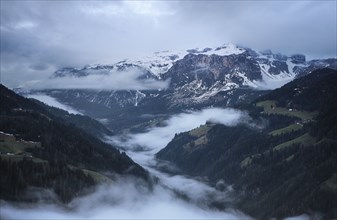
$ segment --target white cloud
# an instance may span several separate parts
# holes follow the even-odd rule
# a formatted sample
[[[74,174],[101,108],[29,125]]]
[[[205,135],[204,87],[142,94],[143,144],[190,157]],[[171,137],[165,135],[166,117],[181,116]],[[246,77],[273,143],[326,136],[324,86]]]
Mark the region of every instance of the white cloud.
[[[21,20],[23,21],[18,21],[14,23],[5,24],[1,24],[1,31],[18,31],[29,30],[34,28],[38,26],[38,24],[32,21],[26,20]]]
[[[87,5],[82,6],[81,11],[84,13],[91,15],[98,15],[110,16],[121,15],[125,15],[126,13],[126,11],[120,5],[116,5],[112,4],[103,6],[104,5],[91,5],[87,4]]]
[[[283,219],[286,220],[308,220],[313,218],[311,217],[306,214],[302,214],[302,215],[290,217]],[[318,218],[320,218],[319,216]]]
[[[86,14],[100,16],[98,15],[111,16],[132,16],[136,15],[145,16],[155,16],[153,17],[162,16],[169,16],[174,15],[174,12],[169,6],[166,2],[146,1],[122,1],[120,2],[93,2],[95,3],[90,2],[86,3],[81,7],[81,11]]]
[[[105,74],[92,74],[87,76],[81,77],[76,77],[68,76],[64,77],[50,78],[43,80],[39,80],[29,81],[21,85],[22,88],[27,89],[80,89],[103,90],[153,90],[164,89],[168,87],[169,81],[164,81],[156,80],[152,78],[144,79],[138,79],[143,73],[136,70],[131,69],[126,71],[111,71]]]
[[[174,11],[168,9],[166,2],[154,1],[125,1],[124,4],[133,12],[137,14],[153,16],[161,16],[174,15]]]
[[[66,105],[61,103],[54,98],[50,96],[43,94],[30,94],[26,97],[31,98],[33,98],[38,100],[50,106],[62,109],[72,114],[83,114],[69,106]]]
[[[31,21],[21,21],[23,22],[19,22],[14,25],[14,28],[17,29],[29,29],[33,28],[37,26],[37,24]]]
[[[276,80],[260,81],[256,81],[255,80],[253,89],[254,88],[258,90],[271,90],[282,87],[284,85],[292,81],[294,79],[289,77],[282,80]]]

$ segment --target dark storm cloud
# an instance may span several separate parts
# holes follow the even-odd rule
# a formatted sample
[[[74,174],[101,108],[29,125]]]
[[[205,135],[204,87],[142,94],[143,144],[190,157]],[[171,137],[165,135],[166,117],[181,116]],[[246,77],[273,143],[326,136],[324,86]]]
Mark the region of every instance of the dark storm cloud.
[[[169,49],[184,49],[193,47],[216,46],[229,42],[258,49],[270,49],[287,54],[298,53],[305,53],[311,58],[336,56],[336,1],[145,1],[5,1],[1,1],[1,81],[7,85],[14,87],[24,83],[28,80],[41,79],[49,77],[55,69],[66,66],[73,66],[77,67],[92,63],[113,63],[126,58],[138,57],[155,51]]]

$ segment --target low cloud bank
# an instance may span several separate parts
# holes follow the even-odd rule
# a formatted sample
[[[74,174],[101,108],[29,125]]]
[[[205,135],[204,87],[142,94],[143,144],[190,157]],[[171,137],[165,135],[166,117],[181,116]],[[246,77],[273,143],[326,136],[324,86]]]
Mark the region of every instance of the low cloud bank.
[[[169,190],[158,185],[151,189],[142,184],[139,180],[122,178],[115,182],[109,185],[108,184],[99,186],[92,194],[76,199],[65,207],[54,205],[37,205],[33,207],[26,207],[21,204],[19,208],[7,203],[3,204],[1,208],[1,218],[8,219],[250,219],[240,213],[232,211],[223,212],[207,209],[203,209],[190,202],[179,199]]]
[[[29,81],[23,84],[21,87],[27,89],[33,89],[37,90],[48,89],[79,89],[102,90],[152,90],[165,89],[169,86],[169,81],[163,81],[152,78],[141,77],[145,74],[140,71],[130,69],[126,71],[111,71],[107,74],[93,74],[86,76],[80,77],[68,76],[62,77],[58,77],[50,79]]]
[[[260,81],[256,81],[255,80],[253,89],[254,88],[258,90],[273,90],[281,87],[286,84],[290,82],[295,78],[291,77],[288,77],[276,79],[267,79],[264,75],[264,80]]]
[[[225,109],[217,108],[210,108],[200,111],[195,111],[186,113],[182,113],[174,116],[164,122],[166,126],[160,127],[156,127],[150,128],[147,132],[143,133],[135,134],[129,134],[123,137],[115,137],[109,138],[113,143],[128,149],[135,149],[139,147],[143,147],[149,150],[159,150],[166,146],[173,138],[175,134],[191,130],[201,125],[206,123],[207,121],[226,125],[227,126],[234,126],[241,122],[246,122],[249,118],[248,114],[245,112],[229,108]]]

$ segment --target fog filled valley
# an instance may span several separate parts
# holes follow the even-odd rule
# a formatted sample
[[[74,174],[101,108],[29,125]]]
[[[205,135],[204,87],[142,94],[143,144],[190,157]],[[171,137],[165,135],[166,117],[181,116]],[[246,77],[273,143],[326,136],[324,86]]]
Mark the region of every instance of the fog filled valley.
[[[318,220],[337,219],[337,30],[337,1],[331,1],[158,1],[145,0],[97,1],[0,0],[0,219],[16,220],[49,219],[186,219],[277,219]]]
[[[250,217],[234,209],[229,206],[227,211],[218,210],[211,206],[212,202],[230,203],[231,199],[231,192],[230,188],[223,191],[219,191],[203,182],[190,177],[178,174],[178,169],[176,174],[168,173],[158,170],[158,163],[162,163],[154,158],[154,154],[164,147],[173,138],[175,133],[187,131],[192,129],[207,122],[215,122],[231,126],[244,121],[248,116],[243,112],[232,109],[204,109],[206,110],[179,114],[173,116],[168,120],[164,122],[165,125],[161,127],[153,127],[144,133],[134,134],[127,134],[128,138],[116,136],[106,137],[107,141],[123,148],[132,159],[150,171],[151,175],[158,178],[158,182],[150,187],[146,183],[139,179],[130,177],[118,177],[111,183],[107,183],[96,186],[93,192],[83,197],[75,199],[66,206],[58,206],[51,203],[44,204],[43,200],[35,205],[30,205],[26,208],[24,204],[14,205],[7,203],[3,204],[2,209],[2,213],[3,217],[13,219],[69,219],[74,218],[107,219],[115,218],[122,219],[211,219],[250,219]],[[166,163],[165,166],[172,166],[171,170],[175,170],[173,166]],[[121,140],[127,140],[125,143]]]

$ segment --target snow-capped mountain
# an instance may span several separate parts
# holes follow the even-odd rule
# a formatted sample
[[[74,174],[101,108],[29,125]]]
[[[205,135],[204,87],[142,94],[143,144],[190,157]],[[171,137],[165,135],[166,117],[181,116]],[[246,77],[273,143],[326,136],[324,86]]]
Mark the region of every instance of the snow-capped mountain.
[[[68,67],[57,70],[52,76],[52,78],[72,76],[77,77],[84,77],[90,75],[107,75],[114,71],[120,72],[132,69],[142,73],[142,78],[167,79],[172,79],[173,83],[169,87],[176,87],[187,86],[186,83],[192,83],[193,87],[200,85],[204,88],[214,88],[216,82],[218,86],[220,80],[222,87],[220,91],[245,86],[260,89],[271,89],[282,85],[290,81],[296,77],[304,75],[318,68],[330,66],[336,67],[336,59],[306,61],[305,55],[300,54],[296,54],[289,57],[269,50],[259,52],[248,48],[241,47],[231,44],[226,44],[220,47],[199,49],[200,48],[171,52],[173,51],[161,51],[137,60],[124,60],[111,65],[102,65],[98,64],[92,65],[88,65],[82,68],[74,68]]]
[[[232,44],[227,44],[213,49],[211,48],[205,48],[199,51],[199,48],[179,51],[173,52],[169,51],[165,51],[155,52],[152,56],[148,56],[140,60],[135,61],[129,60],[124,61],[127,63],[133,63],[146,69],[150,71],[154,74],[159,77],[170,69],[176,61],[180,60],[188,54],[197,54],[210,55],[214,54],[215,55],[224,56],[232,54],[239,54],[245,51],[243,48],[239,48]]]
[[[93,117],[109,117],[113,114],[123,115],[127,110],[136,108],[138,112],[146,114],[155,112],[162,113],[158,110],[195,108],[212,105],[227,106],[241,102],[251,100],[264,93],[265,90],[279,87],[297,77],[305,75],[316,69],[324,67],[337,68],[336,59],[306,61],[305,56],[300,54],[288,56],[268,50],[264,51],[256,51],[252,49],[230,44],[226,44],[220,47],[199,49],[199,48],[173,52],[167,51],[158,52],[138,60],[124,60],[111,65],[88,65],[82,68],[63,68],[58,70],[52,75],[51,79],[67,77],[86,77],[90,75],[108,75],[117,72],[122,73],[130,70],[140,72],[137,80],[151,79],[161,81],[171,81],[167,89],[142,90],[125,90],[111,91],[107,90],[65,89],[50,89],[37,92],[54,97],[62,103],[69,105]]]
[[[111,70],[117,71],[121,71],[125,70],[129,68],[137,68],[141,71],[153,73],[151,74],[157,78],[161,78],[161,75],[165,73],[172,67],[175,62],[184,58],[188,54],[216,55],[221,56],[235,55],[243,53],[246,50],[236,46],[232,44],[226,44],[222,46],[214,48],[206,48],[199,50],[198,48],[178,51],[160,51],[153,54],[149,56],[142,57],[142,59],[134,60],[127,59],[112,65],[105,65],[95,64],[87,65],[82,68],[76,68],[68,67],[62,68],[56,71],[51,77],[60,77],[73,76],[80,77],[87,76],[91,74],[97,74],[101,75],[108,74]]]

